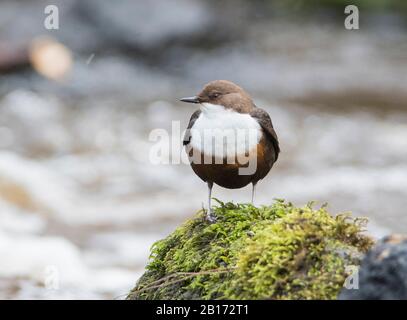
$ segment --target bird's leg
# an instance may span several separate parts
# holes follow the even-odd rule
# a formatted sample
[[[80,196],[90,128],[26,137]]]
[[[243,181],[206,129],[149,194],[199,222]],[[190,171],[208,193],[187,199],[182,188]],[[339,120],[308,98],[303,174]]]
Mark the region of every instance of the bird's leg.
[[[254,203],[255,191],[257,182],[253,182],[252,185],[252,193],[251,200],[251,204],[254,205]]]
[[[215,222],[216,220],[215,216],[213,214],[211,204],[211,198],[213,183],[214,182],[207,182],[208,188],[208,206],[206,218],[209,222]]]

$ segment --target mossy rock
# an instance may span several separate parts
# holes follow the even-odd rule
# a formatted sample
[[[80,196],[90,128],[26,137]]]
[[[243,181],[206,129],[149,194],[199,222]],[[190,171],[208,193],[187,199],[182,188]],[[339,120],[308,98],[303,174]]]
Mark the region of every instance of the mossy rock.
[[[257,208],[249,204],[220,203],[215,209],[216,223],[208,223],[204,218],[204,211],[199,212],[197,216],[187,221],[166,238],[153,245],[147,270],[127,297],[129,299],[335,299],[342,288],[347,275],[346,266],[358,266],[364,253],[372,246],[373,242],[363,231],[367,219],[351,218],[349,214],[340,214],[333,218],[324,207],[314,210],[311,203],[302,208],[298,208],[282,200],[278,200],[272,205]]]

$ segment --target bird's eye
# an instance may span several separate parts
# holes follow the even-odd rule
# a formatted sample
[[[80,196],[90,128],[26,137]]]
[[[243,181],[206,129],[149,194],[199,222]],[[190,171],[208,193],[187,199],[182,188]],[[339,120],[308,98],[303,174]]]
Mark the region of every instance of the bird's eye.
[[[210,98],[213,99],[214,99],[220,96],[220,93],[216,92],[212,93],[211,92]]]

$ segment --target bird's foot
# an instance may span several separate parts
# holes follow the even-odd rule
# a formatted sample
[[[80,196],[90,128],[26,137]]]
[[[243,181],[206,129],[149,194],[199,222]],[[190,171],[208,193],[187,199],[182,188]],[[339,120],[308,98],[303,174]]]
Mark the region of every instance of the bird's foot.
[[[213,223],[217,221],[215,220],[217,220],[212,211],[213,210],[208,210],[207,214],[206,215],[206,219],[209,223]]]

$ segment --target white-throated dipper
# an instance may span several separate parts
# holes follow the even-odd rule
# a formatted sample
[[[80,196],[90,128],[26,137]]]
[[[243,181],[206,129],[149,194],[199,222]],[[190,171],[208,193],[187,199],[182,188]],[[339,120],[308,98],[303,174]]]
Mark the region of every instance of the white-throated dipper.
[[[229,81],[223,80],[216,80],[207,84],[197,96],[182,98],[181,101],[196,104],[200,104],[201,108],[192,114],[183,142],[193,170],[201,179],[207,183],[209,193],[208,202],[207,219],[212,222],[215,218],[212,213],[211,204],[211,192],[214,183],[220,186],[231,189],[241,188],[252,183],[252,203],[257,182],[265,177],[277,160],[280,151],[278,138],[273,126],[271,119],[267,112],[256,106],[249,95],[239,86]]]

